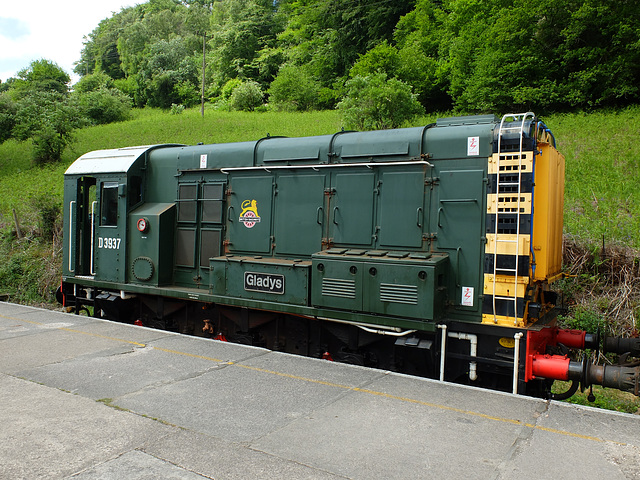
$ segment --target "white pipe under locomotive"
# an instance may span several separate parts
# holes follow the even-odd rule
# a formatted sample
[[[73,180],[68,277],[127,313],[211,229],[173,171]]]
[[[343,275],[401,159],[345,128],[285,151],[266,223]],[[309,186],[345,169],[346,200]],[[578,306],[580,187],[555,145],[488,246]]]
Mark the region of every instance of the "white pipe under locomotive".
[[[551,396],[550,385],[556,379],[573,381],[570,390],[554,398],[571,396],[577,388],[598,384],[639,394],[639,364],[601,366],[569,358],[569,349],[599,349],[599,336],[557,327],[559,305],[551,284],[561,276],[564,161],[549,130],[531,113],[511,115],[446,118],[424,127],[370,132],[339,132],[334,135],[302,138],[267,137],[253,142],[193,146],[161,145],[97,151],[84,154],[65,172],[63,276],[59,299],[79,312],[89,306],[96,316],[291,352],[533,395]],[[640,356],[640,340],[610,338],[604,343],[610,351]]]

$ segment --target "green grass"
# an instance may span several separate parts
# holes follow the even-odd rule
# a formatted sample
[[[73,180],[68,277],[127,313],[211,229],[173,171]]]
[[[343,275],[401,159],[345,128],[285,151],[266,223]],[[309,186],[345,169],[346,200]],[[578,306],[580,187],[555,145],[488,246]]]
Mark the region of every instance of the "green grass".
[[[32,203],[41,197],[50,197],[62,205],[63,173],[73,161],[84,153],[94,150],[140,145],[168,143],[195,144],[199,142],[208,143],[219,143],[254,140],[270,135],[301,136],[328,134],[339,131],[341,127],[338,114],[334,111],[295,113],[285,113],[267,112],[263,113],[229,112],[206,110],[203,119],[198,109],[185,110],[182,115],[172,115],[159,109],[135,110],[133,119],[125,122],[87,128],[78,131],[71,147],[65,150],[60,163],[35,168],[31,161],[31,143],[10,140],[0,145],[0,225],[11,225],[13,208],[24,225],[34,224],[37,220]]]
[[[554,133],[560,152],[564,154],[566,161],[565,204],[564,216],[565,232],[574,237],[581,243],[601,245],[603,237],[606,244],[626,246],[636,249],[640,248],[640,178],[637,174],[640,162],[638,143],[640,139],[640,107],[636,106],[617,111],[595,112],[588,114],[566,114],[550,116],[544,120]]]
[[[640,399],[632,394],[613,389],[606,389],[600,386],[593,386],[593,392],[595,399],[594,403],[588,401],[589,390],[587,389],[583,392],[579,391],[566,401],[573,404],[584,405],[611,410],[627,413],[636,414],[640,413]],[[570,385],[570,382],[555,381],[553,385],[552,391],[556,393],[567,391]]]

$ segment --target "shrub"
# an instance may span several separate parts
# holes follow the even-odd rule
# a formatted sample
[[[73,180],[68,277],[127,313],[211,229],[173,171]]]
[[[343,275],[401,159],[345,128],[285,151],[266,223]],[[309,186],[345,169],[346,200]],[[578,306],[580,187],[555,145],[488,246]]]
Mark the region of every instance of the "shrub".
[[[181,104],[175,104],[175,103],[171,105],[170,113],[173,115],[179,115],[183,113],[185,109],[185,106]]]
[[[72,86],[75,93],[84,93],[93,92],[100,89],[112,87],[113,81],[107,74],[101,72],[97,72],[83,77]]]
[[[101,87],[96,90],[91,91],[77,95],[78,104],[83,115],[87,118],[94,124],[105,124],[125,120],[129,118],[132,105],[132,101],[130,97],[116,89],[110,89]]]
[[[16,124],[13,131],[15,137],[20,140],[32,139],[34,147],[34,160],[38,163],[52,162],[60,160],[64,148],[72,142],[74,130],[82,125],[81,116],[77,105],[66,97],[54,92],[33,92],[16,101]]]
[[[338,108],[341,113],[345,127],[361,130],[369,130],[393,128],[398,128],[418,115],[424,114],[424,110],[411,90],[410,86],[397,79],[388,79],[385,73],[377,73],[366,76],[356,76],[346,83],[347,93],[343,100],[338,104]]]
[[[254,81],[248,81],[242,83],[235,88],[230,98],[230,105],[233,110],[253,111],[257,107],[262,106],[264,94],[259,84]]]
[[[32,204],[38,215],[38,224],[40,236],[45,240],[49,241],[53,239],[56,232],[59,228],[59,216],[61,208],[57,199],[50,195],[45,194],[32,199]]]
[[[243,83],[239,78],[234,78],[227,81],[221,89],[219,98],[222,100],[227,101],[230,99],[235,89]]]
[[[318,96],[320,89],[320,84],[311,77],[304,68],[292,65],[286,65],[281,67],[277,75],[273,81],[268,91],[270,103],[278,110],[287,111],[303,111],[315,109],[318,105]]]

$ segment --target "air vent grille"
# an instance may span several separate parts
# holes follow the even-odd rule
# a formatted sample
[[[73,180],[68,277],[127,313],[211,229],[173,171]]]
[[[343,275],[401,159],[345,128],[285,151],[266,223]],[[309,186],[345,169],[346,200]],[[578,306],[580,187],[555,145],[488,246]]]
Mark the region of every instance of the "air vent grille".
[[[356,286],[354,280],[350,280],[330,278],[323,278],[322,283],[322,296],[330,296],[351,299],[356,299]]]
[[[380,300],[386,302],[398,303],[414,305],[418,305],[418,288],[414,285],[401,285],[381,283],[380,286]]]

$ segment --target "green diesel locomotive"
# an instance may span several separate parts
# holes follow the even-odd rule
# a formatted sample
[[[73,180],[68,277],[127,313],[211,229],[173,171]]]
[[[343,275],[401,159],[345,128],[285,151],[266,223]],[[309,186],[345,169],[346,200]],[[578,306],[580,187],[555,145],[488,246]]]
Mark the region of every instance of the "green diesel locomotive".
[[[640,367],[602,366],[571,360],[566,349],[598,348],[598,336],[556,327],[559,303],[550,285],[561,276],[564,161],[549,130],[531,113],[507,115],[445,118],[424,127],[368,132],[339,132],[333,135],[302,138],[265,137],[257,141],[208,145],[157,145],[87,152],[65,172],[64,205],[64,259],[60,301],[79,312],[91,305],[94,316],[285,351],[532,395],[548,396],[554,379],[573,380],[568,396],[579,387],[600,384],[638,393]],[[638,343],[608,341],[610,347],[640,356]]]

